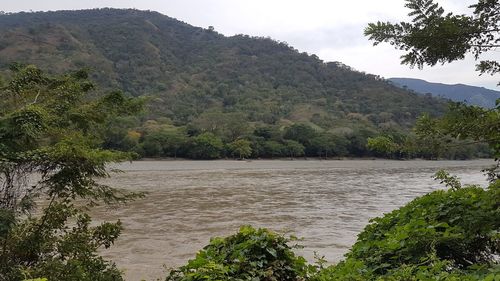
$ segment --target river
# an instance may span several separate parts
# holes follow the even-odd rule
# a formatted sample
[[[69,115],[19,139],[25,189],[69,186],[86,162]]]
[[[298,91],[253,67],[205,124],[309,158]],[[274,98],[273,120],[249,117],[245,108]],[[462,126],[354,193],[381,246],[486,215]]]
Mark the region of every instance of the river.
[[[440,168],[444,168],[462,178],[464,183],[477,183],[485,185],[486,181],[480,170],[492,164],[493,160],[448,161],[333,160],[329,161],[311,160],[284,160],[222,161],[140,161],[118,165],[123,172],[115,174],[103,182],[119,188],[147,192],[147,196],[119,208],[100,208],[92,214],[99,220],[121,220],[125,228],[122,235],[114,246],[102,253],[112,260],[125,272],[126,280],[148,280],[163,279],[167,268],[184,264],[214,236],[224,236],[236,232],[240,226],[248,224],[258,227],[265,227],[278,231],[286,231],[305,240],[300,243],[306,247],[298,252],[311,261],[315,251],[332,263],[339,261],[356,239],[356,235],[364,228],[370,219],[399,207],[420,195],[442,187],[430,177]]]

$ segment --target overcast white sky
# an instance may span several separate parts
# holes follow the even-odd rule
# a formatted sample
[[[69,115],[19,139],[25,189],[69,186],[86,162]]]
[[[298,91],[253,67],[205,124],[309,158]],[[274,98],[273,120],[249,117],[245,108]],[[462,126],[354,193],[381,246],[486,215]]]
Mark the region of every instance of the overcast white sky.
[[[488,75],[480,76],[474,69],[475,62],[472,58],[442,66],[428,67],[423,70],[411,69],[405,65],[400,65],[400,52],[385,44],[374,47],[363,35],[363,30],[368,22],[383,21],[399,21],[405,19],[408,12],[404,7],[404,0],[352,0],[348,1],[330,0],[154,0],[0,0],[0,9],[7,12],[28,11],[66,10],[96,8],[100,7],[135,8],[145,10],[153,10],[178,19],[193,25],[203,27],[214,26],[217,31],[225,35],[244,34],[255,36],[268,36],[280,41],[285,41],[299,50],[318,55],[323,61],[340,61],[358,70],[380,75],[386,78],[395,77],[408,77],[425,79],[429,81],[453,84],[460,83],[475,85],[500,90],[496,85],[500,79],[499,75],[493,77]],[[438,0],[447,9],[454,12],[470,13],[468,6],[478,0]],[[500,60],[500,49],[488,53],[487,58]]]

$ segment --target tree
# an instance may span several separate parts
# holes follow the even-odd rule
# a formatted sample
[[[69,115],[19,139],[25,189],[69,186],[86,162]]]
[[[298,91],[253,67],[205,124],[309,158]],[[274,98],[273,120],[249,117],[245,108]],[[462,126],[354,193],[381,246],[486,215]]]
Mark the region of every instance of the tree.
[[[148,135],[148,136],[145,137],[143,142],[142,142],[141,146],[143,153],[142,157],[143,156],[150,157],[154,157],[163,156],[163,151],[161,143],[156,139]]]
[[[306,124],[293,124],[293,125],[287,128],[283,136],[286,139],[293,140],[298,142],[307,147],[311,140],[312,139],[317,135],[317,132],[310,126]]]
[[[283,155],[284,145],[276,141],[270,140],[268,141],[266,141],[263,143],[264,153],[266,157],[272,157],[270,158],[282,156]]]
[[[267,126],[268,127],[259,127],[254,130],[253,134],[256,136],[260,137],[264,139],[271,139],[273,135],[271,127]]]
[[[398,143],[397,145],[390,137],[384,136],[378,136],[373,138],[368,138],[367,143],[367,148],[376,153],[383,156],[392,158],[395,153],[399,151]]]
[[[177,158],[179,151],[185,146],[188,141],[188,138],[186,134],[182,129],[173,128],[167,127],[169,128],[160,128],[156,130],[149,132],[144,138],[142,145],[145,155],[150,156],[172,156],[175,158]]]
[[[201,132],[209,132],[214,134],[220,137],[225,141],[231,142],[244,135],[249,132],[249,128],[247,120],[243,113],[224,113],[216,111],[210,111],[202,114],[195,120],[194,120],[192,124],[194,128]]]
[[[437,125],[437,120],[425,113],[420,117],[418,118],[414,129],[417,135],[418,140],[422,143],[421,147],[424,157],[432,159],[437,159],[441,155],[444,150],[445,145],[450,142],[449,138],[438,130]]]
[[[477,61],[483,53],[500,48],[500,2],[496,0],[479,0],[477,4],[470,6],[473,10],[473,15],[455,15],[451,13],[445,14],[445,10],[432,0],[406,0],[405,6],[412,10],[408,15],[413,17],[412,22],[403,22],[395,24],[387,22],[370,23],[366,28],[364,34],[374,41],[374,45],[384,42],[388,42],[396,48],[408,52],[402,56],[402,63],[421,68],[425,65],[433,66],[439,63],[447,63],[465,58],[465,54],[472,53]],[[482,60],[475,66],[481,74],[485,73],[494,74],[500,72],[500,65],[498,61]]]
[[[229,149],[231,152],[232,156],[238,155],[240,160],[250,156],[252,153],[251,142],[245,139],[238,139],[229,144]]]
[[[179,152],[185,145],[188,141],[188,138],[186,134],[183,130],[169,130],[165,132],[166,138],[165,142],[163,144],[163,149],[166,154],[170,156],[174,156],[174,158],[177,158]]]
[[[368,154],[367,147],[366,148],[367,142],[367,138],[376,135],[375,131],[365,128],[361,128],[363,129],[357,129],[353,131],[353,132],[346,135],[346,138],[348,142],[348,150],[351,155],[358,156],[364,156]]]
[[[113,92],[96,100],[89,99],[89,93],[94,88],[85,71],[79,71],[57,76],[50,76],[33,66],[13,65],[12,78],[0,90],[0,280],[19,280],[45,277],[51,280],[122,280],[120,272],[112,262],[107,261],[97,254],[98,249],[110,247],[119,235],[122,228],[120,222],[95,224],[81,206],[125,201],[132,198],[134,194],[123,194],[108,186],[98,183],[97,179],[109,176],[105,165],[111,162],[121,161],[131,158],[130,154],[100,149],[102,141],[98,133],[110,118],[138,111],[141,105],[117,92]],[[35,199],[46,201],[44,209],[36,209]]]
[[[135,136],[131,129],[136,127],[140,124],[138,119],[134,116],[129,116],[123,117],[119,116],[121,117],[113,118],[108,121],[103,131],[99,133],[103,139],[103,148],[108,149],[113,149],[123,151],[129,151],[133,149],[137,145],[140,138]]]
[[[348,153],[347,148],[348,144],[348,140],[342,136],[335,135],[331,133],[326,132],[319,135],[310,140],[310,144],[307,148],[309,154],[316,156],[328,158],[328,157],[345,155]]]
[[[285,140],[284,143],[284,150],[288,156],[292,158],[302,156],[304,155],[304,146],[300,143],[296,141],[292,140]]]
[[[222,151],[224,147],[223,143],[220,138],[211,133],[204,133],[193,138],[191,144],[189,148],[189,154],[192,158],[199,159],[213,159],[220,158]]]

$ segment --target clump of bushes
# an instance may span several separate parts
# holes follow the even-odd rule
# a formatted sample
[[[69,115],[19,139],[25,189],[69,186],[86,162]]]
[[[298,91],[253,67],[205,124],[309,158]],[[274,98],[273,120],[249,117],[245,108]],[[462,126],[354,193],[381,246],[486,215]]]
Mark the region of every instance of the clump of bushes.
[[[264,280],[295,281],[305,280],[309,269],[304,258],[294,254],[293,247],[289,245],[290,239],[266,229],[256,229],[250,226],[245,226],[240,228],[239,232],[226,238],[212,238],[209,245],[205,247],[197,254],[195,259],[189,261],[188,264],[170,272],[166,281],[185,281],[204,280],[208,281],[223,280]]]

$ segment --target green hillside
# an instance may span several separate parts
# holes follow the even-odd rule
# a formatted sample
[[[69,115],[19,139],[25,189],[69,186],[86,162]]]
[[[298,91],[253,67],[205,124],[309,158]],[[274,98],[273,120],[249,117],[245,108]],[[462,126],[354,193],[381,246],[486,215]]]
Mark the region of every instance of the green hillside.
[[[325,63],[316,56],[300,52],[283,42],[241,35],[226,37],[213,30],[195,27],[158,13],[147,11],[111,9],[95,9],[93,10],[21,13],[0,15],[0,68],[5,69],[13,62],[34,64],[50,73],[61,73],[70,69],[90,68],[92,80],[97,83],[101,91],[120,89],[131,96],[148,96],[147,111],[139,120],[128,121],[127,126],[134,128],[133,136],[142,141],[147,134],[160,128],[176,128],[182,126],[185,133],[192,136],[206,132],[214,133],[228,143],[262,126],[270,126],[279,131],[295,123],[305,124],[318,132],[330,132],[344,136],[351,136],[362,129],[368,136],[384,131],[407,131],[422,112],[429,112],[432,116],[443,112],[445,101],[418,95],[396,87],[377,76],[355,71],[339,62]],[[245,130],[231,131],[229,121],[243,125]]]

